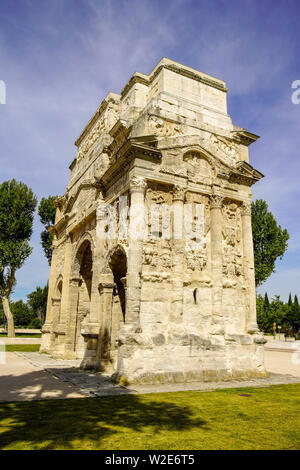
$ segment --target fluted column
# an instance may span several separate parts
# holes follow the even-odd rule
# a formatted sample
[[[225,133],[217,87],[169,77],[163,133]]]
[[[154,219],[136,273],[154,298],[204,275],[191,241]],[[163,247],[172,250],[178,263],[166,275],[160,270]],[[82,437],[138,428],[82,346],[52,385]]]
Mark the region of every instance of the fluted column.
[[[211,334],[224,334],[224,321],[222,309],[223,281],[223,276],[222,272],[223,268],[222,237],[222,210],[223,200],[222,196],[216,194],[211,196],[211,209],[210,213],[211,219],[211,225],[210,229],[211,233],[211,258],[212,280],[212,325]]]
[[[60,318],[59,322],[63,328],[65,327],[66,321],[68,317],[69,309],[69,297],[70,281],[70,277],[72,258],[72,245],[70,236],[68,235],[65,240],[64,268],[63,269],[63,280],[61,300],[61,307]]]
[[[248,302],[248,309],[247,313],[246,324],[247,332],[252,334],[259,331],[257,323],[256,308],[256,295],[255,280],[254,261],[253,238],[252,233],[251,210],[251,202],[244,202],[242,206],[242,219],[243,241],[243,250],[244,266],[245,276],[247,284]]]
[[[128,250],[127,273],[126,308],[126,315],[125,324],[139,327],[140,300],[141,290],[141,276],[143,256],[143,242],[145,231],[145,214],[144,201],[146,186],[146,181],[141,177],[133,177],[130,182],[130,201]]]
[[[102,369],[105,369],[110,359],[111,334],[112,318],[112,311],[113,291],[115,284],[114,282],[101,282],[98,287],[99,288],[101,311],[102,315],[101,322],[101,326],[99,338],[99,353]]]
[[[172,321],[180,323],[183,319],[183,290],[184,268],[184,255],[185,249],[184,242],[185,244],[184,235],[184,210],[185,188],[180,185],[176,185],[173,190],[173,279],[171,316]]]
[[[47,311],[46,316],[45,327],[52,324],[53,317],[52,306],[52,297],[53,297],[56,280],[56,273],[57,255],[57,251],[56,240],[54,240],[52,246],[52,255],[50,272],[49,281],[48,291],[47,306]]]

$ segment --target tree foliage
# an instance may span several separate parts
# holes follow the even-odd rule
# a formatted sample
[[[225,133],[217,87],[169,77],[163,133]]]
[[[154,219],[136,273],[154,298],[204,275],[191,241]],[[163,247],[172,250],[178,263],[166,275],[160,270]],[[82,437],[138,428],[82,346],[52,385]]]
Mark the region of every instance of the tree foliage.
[[[257,200],[252,203],[252,222],[253,240],[254,252],[255,274],[256,287],[264,282],[275,270],[275,263],[278,257],[281,259],[286,251],[288,244],[289,235],[286,229],[282,229],[280,225],[278,225],[272,213],[268,211],[268,206],[265,200]]]
[[[16,327],[27,328],[33,328],[39,329],[43,325],[45,318],[47,301],[48,287],[48,283],[44,288],[37,287],[34,291],[27,295],[27,301],[20,300],[13,302],[9,302],[10,309],[14,319],[14,323]],[[3,325],[5,322],[5,317],[3,309],[0,304],[0,325]]]
[[[50,266],[51,263],[53,235],[48,231],[49,227],[54,224],[55,220],[55,216],[56,210],[54,205],[54,201],[58,196],[50,196],[47,198],[42,198],[38,207],[38,212],[40,219],[41,223],[45,226],[45,230],[41,231],[41,244],[43,248],[46,257]]]
[[[35,313],[35,317],[39,319],[41,323],[42,324],[43,324],[45,320],[47,304],[48,290],[48,283],[44,288],[38,287],[34,291],[27,295],[27,302],[29,306],[33,311]]]
[[[19,300],[15,302],[10,302],[10,306],[12,314],[13,314],[14,320],[15,325],[19,327],[28,327],[33,319],[34,317],[34,313],[26,303],[22,300]]]
[[[37,200],[31,189],[24,184],[13,179],[14,180],[3,182],[0,186],[0,293],[3,305],[4,311],[8,321],[9,334],[14,336],[14,326],[9,304],[9,298],[16,281],[16,270],[20,268],[26,259],[32,252],[29,242],[32,232],[33,218]]]
[[[277,328],[280,327],[280,332],[287,334],[285,335],[296,336],[300,331],[300,307],[297,301],[297,296],[295,296],[294,301],[291,301],[292,298],[290,293],[288,304],[280,300],[280,296],[276,295],[270,303],[266,293],[264,298],[260,295],[257,296],[257,321],[260,329],[266,333],[272,333],[274,322]]]

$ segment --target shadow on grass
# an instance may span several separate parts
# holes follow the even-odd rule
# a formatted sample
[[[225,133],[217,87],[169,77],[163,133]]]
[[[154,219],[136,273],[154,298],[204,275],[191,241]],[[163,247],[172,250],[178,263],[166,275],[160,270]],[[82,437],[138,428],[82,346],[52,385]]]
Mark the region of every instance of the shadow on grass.
[[[35,390],[31,398],[34,401],[23,401],[8,403],[0,403],[0,449],[10,448],[19,449],[50,449],[63,448],[67,449],[82,448],[101,448],[104,440],[109,438],[109,442],[113,442],[115,437],[119,447],[124,449],[135,446],[134,440],[145,431],[150,436],[169,431],[185,431],[197,427],[207,429],[206,421],[195,417],[192,408],[175,403],[168,395],[153,397],[153,395],[127,395],[109,396],[97,398],[82,398],[46,400],[37,400],[43,397],[43,392],[49,391],[49,384],[41,380],[41,374],[37,372],[22,375],[23,384],[25,380]],[[9,376],[11,391],[8,397],[12,400],[21,400],[25,390],[18,389],[18,376],[15,381]],[[57,386],[52,386],[52,391],[59,399],[68,397],[68,392],[61,390],[62,383],[57,379]],[[8,377],[0,377],[0,390]]]

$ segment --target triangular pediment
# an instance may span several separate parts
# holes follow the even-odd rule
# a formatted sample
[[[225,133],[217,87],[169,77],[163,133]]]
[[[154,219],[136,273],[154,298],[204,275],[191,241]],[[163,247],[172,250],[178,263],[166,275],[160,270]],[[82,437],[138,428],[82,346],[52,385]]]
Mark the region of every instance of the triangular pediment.
[[[70,213],[72,210],[75,203],[79,197],[81,192],[86,189],[96,188],[97,189],[101,190],[101,186],[98,182],[94,181],[83,181],[78,187],[76,193],[68,198],[65,208],[64,213]]]

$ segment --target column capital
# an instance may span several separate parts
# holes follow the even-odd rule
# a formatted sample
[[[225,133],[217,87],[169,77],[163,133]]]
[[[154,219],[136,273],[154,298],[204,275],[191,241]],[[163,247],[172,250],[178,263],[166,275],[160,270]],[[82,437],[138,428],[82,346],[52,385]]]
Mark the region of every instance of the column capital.
[[[77,286],[79,285],[82,280],[80,277],[73,277],[72,279],[71,277],[69,281],[70,285]]]
[[[214,194],[210,196],[210,203],[211,209],[221,209],[223,204],[223,200],[224,200],[223,196],[222,196],[218,194]]]
[[[115,283],[111,282],[100,282],[98,285],[98,289],[100,293],[103,292],[110,292],[114,289],[115,285]]]
[[[64,237],[64,243],[72,243],[72,237],[71,233],[66,233]]]
[[[147,186],[147,182],[146,182],[145,178],[144,178],[140,176],[133,176],[130,180],[129,184],[130,184],[130,192],[131,194],[134,192],[144,193]]]
[[[241,212],[242,216],[251,216],[251,202],[249,201],[244,201],[241,206]]]
[[[96,218],[97,220],[101,220],[105,218],[106,218],[107,214],[107,204],[106,204],[103,202],[102,202],[97,206],[96,213]]]
[[[186,188],[184,186],[180,185],[174,185],[173,190],[173,201],[184,201],[185,196],[185,192]]]

